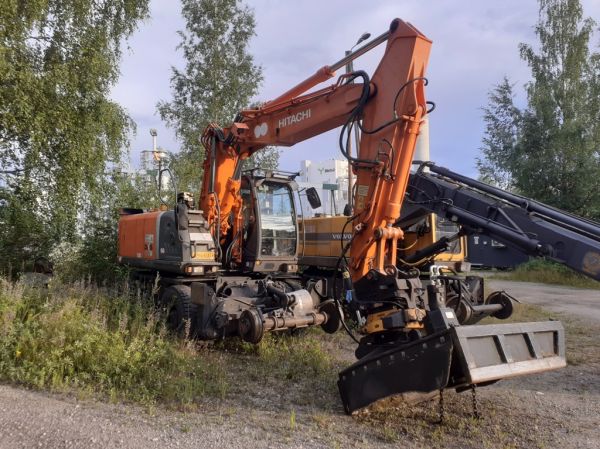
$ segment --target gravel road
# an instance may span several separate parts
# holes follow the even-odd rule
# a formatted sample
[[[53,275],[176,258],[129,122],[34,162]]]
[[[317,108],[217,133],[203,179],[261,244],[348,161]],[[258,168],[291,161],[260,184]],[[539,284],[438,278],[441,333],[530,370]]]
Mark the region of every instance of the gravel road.
[[[176,422],[160,422],[162,418],[152,418],[140,408],[75,400],[70,398],[23,390],[4,385],[0,387],[0,448],[31,448],[35,447],[52,448],[163,448],[188,447],[207,448],[217,446],[224,432],[212,429],[206,425],[200,434],[183,435]]]
[[[541,306],[551,311],[561,314],[567,314],[576,316],[585,320],[590,320],[600,324],[600,290],[584,289],[527,282],[520,282],[491,279],[485,279],[490,291],[500,290],[504,290],[522,302]]]
[[[310,433],[295,432],[292,440],[286,420],[289,420],[289,411],[283,412],[283,416],[267,411],[258,416],[253,409],[240,404],[234,409],[229,406],[204,404],[203,410],[188,414],[163,410],[149,411],[141,407],[121,404],[109,404],[87,400],[79,401],[70,397],[26,390],[0,384],[0,449],[59,448],[103,449],[110,448],[147,449],[193,448],[197,449],[212,448],[307,448],[328,447],[324,442],[317,441]]]
[[[104,403],[88,399],[80,400],[68,395],[43,393],[0,384],[0,449],[35,448],[182,448],[361,448],[367,449],[399,447],[414,448],[431,447],[431,441],[438,447],[551,447],[600,448],[598,421],[600,414],[600,366],[595,355],[592,362],[580,361],[563,370],[508,380],[479,392],[486,419],[477,424],[459,417],[469,413],[470,397],[449,392],[450,425],[443,429],[429,423],[436,413],[435,402],[422,409],[407,421],[410,431],[391,412],[384,425],[365,424],[363,420],[345,416],[340,407],[298,406],[290,397],[294,395],[284,386],[277,388],[248,385],[246,394],[218,401],[208,399],[192,412],[169,411],[161,408],[149,409],[133,405]],[[580,317],[590,322],[588,337],[594,343],[594,333],[600,332],[600,291],[588,290],[500,280],[487,280],[492,290],[505,290],[524,302],[540,305],[558,313]],[[597,353],[598,347],[595,342],[589,354]]]

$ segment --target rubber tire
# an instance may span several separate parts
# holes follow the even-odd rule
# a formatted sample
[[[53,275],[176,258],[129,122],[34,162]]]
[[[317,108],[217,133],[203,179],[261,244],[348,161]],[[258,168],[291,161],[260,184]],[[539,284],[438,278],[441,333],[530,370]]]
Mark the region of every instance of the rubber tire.
[[[198,306],[191,301],[191,287],[184,285],[172,285],[165,289],[161,296],[161,301],[168,310],[167,320],[169,327],[181,337],[195,338],[198,334],[199,329],[198,320]],[[189,333],[186,332],[187,323],[189,320]]]

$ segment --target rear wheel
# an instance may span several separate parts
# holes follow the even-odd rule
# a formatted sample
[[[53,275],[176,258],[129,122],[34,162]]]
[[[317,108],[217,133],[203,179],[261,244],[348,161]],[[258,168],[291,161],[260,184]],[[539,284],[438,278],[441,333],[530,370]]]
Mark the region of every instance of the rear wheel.
[[[174,331],[180,336],[188,338],[194,338],[198,332],[198,305],[191,303],[191,287],[183,285],[174,285],[165,289],[161,296],[161,301],[168,311],[167,322],[170,329]]]

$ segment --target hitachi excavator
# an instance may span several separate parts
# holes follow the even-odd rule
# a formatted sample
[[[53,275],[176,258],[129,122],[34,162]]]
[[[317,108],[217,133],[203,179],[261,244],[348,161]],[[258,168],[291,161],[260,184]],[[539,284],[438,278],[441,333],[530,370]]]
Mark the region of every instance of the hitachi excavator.
[[[386,396],[406,392],[427,392],[449,388],[460,390],[492,383],[503,378],[565,367],[564,329],[559,322],[483,325],[468,325],[485,315],[507,318],[513,307],[509,296],[501,292],[484,299],[471,288],[465,293],[461,286],[435,268],[425,277],[417,268],[456,236],[411,252],[403,240],[404,232],[431,212],[480,232],[493,229],[502,241],[522,246],[532,253],[551,256],[574,267],[583,252],[583,271],[597,278],[600,271],[600,247],[596,226],[587,222],[586,235],[576,234],[583,221],[571,216],[567,225],[548,213],[548,209],[530,209],[538,203],[511,197],[510,201],[494,192],[464,190],[468,183],[430,165],[411,175],[411,163],[420,125],[433,106],[425,98],[426,73],[431,41],[410,24],[395,18],[388,30],[332,65],[321,68],[315,74],[278,97],[257,108],[242,110],[227,128],[210,123],[201,139],[206,151],[201,193],[197,206],[191,194],[180,193],[172,210],[147,211],[124,209],[119,224],[119,261],[133,268],[137,281],[150,283],[159,278],[160,302],[170,309],[170,321],[177,330],[205,340],[236,336],[257,344],[266,332],[320,325],[326,332],[336,332],[351,319],[361,335],[356,352],[358,361],[340,373],[338,384],[345,411],[350,413]],[[299,266],[299,243],[308,231],[308,220],[299,225],[294,174],[259,170],[242,171],[242,161],[271,144],[286,147],[341,126],[340,147],[357,177],[352,215],[341,223],[339,249],[332,265],[318,258]],[[335,71],[382,43],[386,51],[371,77],[362,70],[340,76],[334,84],[314,91],[316,86],[335,76]],[[354,125],[360,127],[362,135],[356,158],[345,150]],[[567,234],[576,247],[558,244]],[[533,232],[549,231],[539,238]]]

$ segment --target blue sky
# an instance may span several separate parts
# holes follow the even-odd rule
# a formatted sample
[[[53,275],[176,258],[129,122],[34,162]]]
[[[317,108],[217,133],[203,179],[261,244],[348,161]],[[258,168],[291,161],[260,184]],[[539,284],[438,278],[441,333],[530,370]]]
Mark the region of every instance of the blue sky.
[[[529,70],[520,59],[517,46],[521,42],[535,43],[534,27],[538,16],[537,0],[474,1],[454,0],[385,0],[368,2],[351,0],[307,0],[299,1],[253,0],[247,2],[254,10],[257,23],[256,36],[251,42],[250,51],[263,69],[264,79],[257,100],[266,101],[275,97],[325,65],[337,61],[362,33],[368,30],[374,37],[385,31],[394,17],[410,22],[433,41],[428,77],[430,81],[427,93],[428,99],[436,102],[437,108],[430,118],[431,160],[467,175],[476,175],[475,159],[478,155],[484,126],[481,109],[487,102],[487,92],[507,74],[519,89],[529,80]],[[150,128],[157,128],[159,145],[170,151],[178,151],[179,146],[171,129],[165,127],[156,111],[156,102],[170,98],[171,66],[183,67],[185,63],[180,52],[174,50],[180,40],[176,33],[185,26],[180,14],[180,2],[168,0],[152,0],[151,5],[151,18],[143,24],[130,40],[121,65],[121,77],[111,96],[124,106],[137,124],[137,135],[132,136],[131,159],[137,165],[140,151],[151,146]],[[334,130],[290,148],[282,149],[280,164],[281,169],[298,170],[302,159],[321,160],[340,156],[337,144],[338,131]],[[355,67],[372,72],[381,55],[382,47],[355,61]],[[581,0],[586,14],[600,21],[600,0]],[[594,46],[599,43],[597,34]]]

